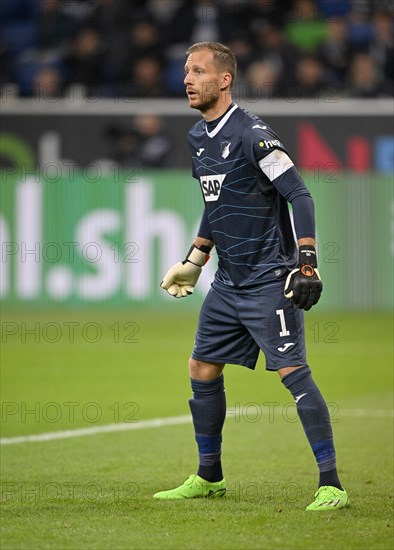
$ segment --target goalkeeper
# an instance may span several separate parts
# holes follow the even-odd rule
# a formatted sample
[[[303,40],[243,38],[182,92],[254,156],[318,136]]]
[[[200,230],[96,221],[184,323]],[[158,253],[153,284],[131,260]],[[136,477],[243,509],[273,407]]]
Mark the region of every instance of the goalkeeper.
[[[303,313],[318,303],[322,290],[316,255],[314,209],[312,199],[279,138],[265,122],[232,102],[231,90],[236,71],[236,60],[231,50],[220,43],[196,43],[188,49],[184,81],[190,107],[201,111],[202,119],[190,130],[188,138],[192,159],[193,175],[199,182],[205,203],[198,235],[184,260],[170,268],[160,286],[177,299],[191,294],[214,245],[218,256],[218,269],[200,312],[194,348],[189,363],[193,399],[189,401],[199,456],[198,470],[177,488],[156,493],[155,499],[176,499],[223,496],[226,491],[221,459],[222,430],[226,414],[223,370],[226,363],[237,364],[254,370],[260,350],[265,354],[267,370],[277,371],[283,384],[292,394],[306,435],[316,459],[319,472],[318,488],[314,500],[306,509],[320,511],[344,508],[348,503],[348,497],[338,477],[332,430],[327,406],[313,379],[306,359]],[[293,206],[294,232],[289,214],[288,202]]]

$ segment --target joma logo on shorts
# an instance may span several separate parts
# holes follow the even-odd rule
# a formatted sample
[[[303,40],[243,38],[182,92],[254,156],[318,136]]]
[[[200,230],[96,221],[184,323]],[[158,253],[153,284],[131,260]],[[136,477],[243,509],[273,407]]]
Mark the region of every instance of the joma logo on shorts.
[[[206,201],[209,202],[213,201],[217,201],[220,195],[222,184],[227,174],[217,174],[215,175],[200,176],[200,182],[203,193]]]

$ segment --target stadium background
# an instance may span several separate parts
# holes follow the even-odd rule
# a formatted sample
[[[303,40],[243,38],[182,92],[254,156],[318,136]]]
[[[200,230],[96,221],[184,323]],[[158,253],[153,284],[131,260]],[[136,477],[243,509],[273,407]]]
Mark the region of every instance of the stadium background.
[[[99,1],[19,0],[1,2],[2,112],[1,153],[2,173],[2,251],[0,296],[9,305],[51,305],[171,306],[157,285],[164,270],[183,255],[196,230],[202,205],[197,184],[191,180],[186,134],[199,115],[191,112],[182,96],[184,52],[189,41],[220,40],[229,44],[238,55],[239,70],[235,93],[237,102],[258,114],[277,131],[307,181],[316,200],[320,253],[326,288],[321,308],[392,308],[393,207],[390,196],[390,179],[393,168],[392,98],[393,90],[393,48],[391,3],[362,1],[318,2],[303,0],[277,3],[264,0],[209,2],[103,0]],[[215,268],[212,261],[197,290],[200,297],[206,292]],[[189,306],[198,306],[202,300],[196,299]]]
[[[199,548],[205,539],[190,540],[187,527],[192,519],[202,533],[205,520],[212,526],[212,548],[294,548],[294,532],[302,538],[301,548],[338,547],[337,533],[342,533],[345,548],[392,548],[390,504],[386,499],[387,480],[392,480],[392,332],[394,232],[393,165],[393,16],[391,2],[358,0],[233,1],[131,0],[1,0],[0,5],[1,166],[0,257],[2,438],[28,437],[48,433],[188,415],[189,386],[185,370],[199,308],[214,273],[215,254],[205,268],[193,297],[176,302],[158,288],[164,270],[184,256],[199,224],[202,202],[199,184],[191,178],[186,133],[200,115],[188,109],[182,86],[184,53],[191,41],[220,40],[234,48],[239,60],[239,77],[235,90],[236,102],[261,116],[278,132],[312,192],[316,206],[320,269],[325,287],[321,302],[306,317],[309,358],[332,411],[345,476],[356,505],[351,515],[324,525],[325,539],[320,541],[321,523],[309,523],[304,534],[304,517],[294,510],[300,503],[285,492],[294,481],[280,457],[286,457],[291,444],[293,465],[302,476],[293,487],[306,505],[314,488],[314,465],[301,432],[282,416],[268,421],[269,403],[288,404],[275,379],[265,373],[263,356],[254,375],[232,367],[226,373],[228,405],[233,414],[224,434],[232,496],[216,510],[186,507],[185,512],[152,508],[149,496],[164,484],[171,486],[194,465],[194,448],[189,425],[156,429],[154,439],[145,430],[39,443],[22,442],[2,447],[3,548]],[[98,486],[101,494],[76,492],[71,499],[65,483]],[[266,474],[277,489],[270,493],[260,478],[262,455]],[[122,513],[113,515],[115,485],[119,490]],[[262,543],[261,521],[276,526]],[[251,478],[258,492],[244,496]],[[363,506],[364,482],[372,490]],[[266,441],[279,453],[267,454]],[[169,441],[178,445],[175,459]],[[234,517],[247,518],[245,528]],[[238,453],[250,453],[240,463]],[[56,494],[46,492],[51,483]]]

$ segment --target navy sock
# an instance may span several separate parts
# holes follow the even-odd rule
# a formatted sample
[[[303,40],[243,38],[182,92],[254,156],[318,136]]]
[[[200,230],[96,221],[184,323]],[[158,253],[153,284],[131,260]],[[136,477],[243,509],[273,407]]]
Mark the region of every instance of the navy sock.
[[[311,370],[307,366],[296,370],[283,378],[282,381],[286,388],[290,391],[296,402],[297,411],[307,437],[315,456],[319,470],[319,487],[323,485],[329,485],[342,489],[337,473],[336,464],[336,455],[333,440],[332,429],[328,409],[324,399],[314,381],[311,375]]]
[[[202,381],[191,379],[191,384],[193,392],[193,399],[188,400],[192,414],[196,440],[198,445],[199,455],[199,468],[197,474],[204,479],[213,482],[223,480],[223,475],[221,463],[221,456],[222,430],[226,414],[226,400],[224,388],[224,378],[222,374],[219,378],[211,381]]]

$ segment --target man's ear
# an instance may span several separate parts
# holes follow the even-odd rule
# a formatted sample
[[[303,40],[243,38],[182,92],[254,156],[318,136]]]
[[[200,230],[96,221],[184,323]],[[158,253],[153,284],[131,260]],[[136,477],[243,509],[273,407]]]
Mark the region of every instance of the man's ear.
[[[232,78],[230,73],[224,73],[222,79],[222,81],[220,87],[221,90],[228,88],[231,83]]]

